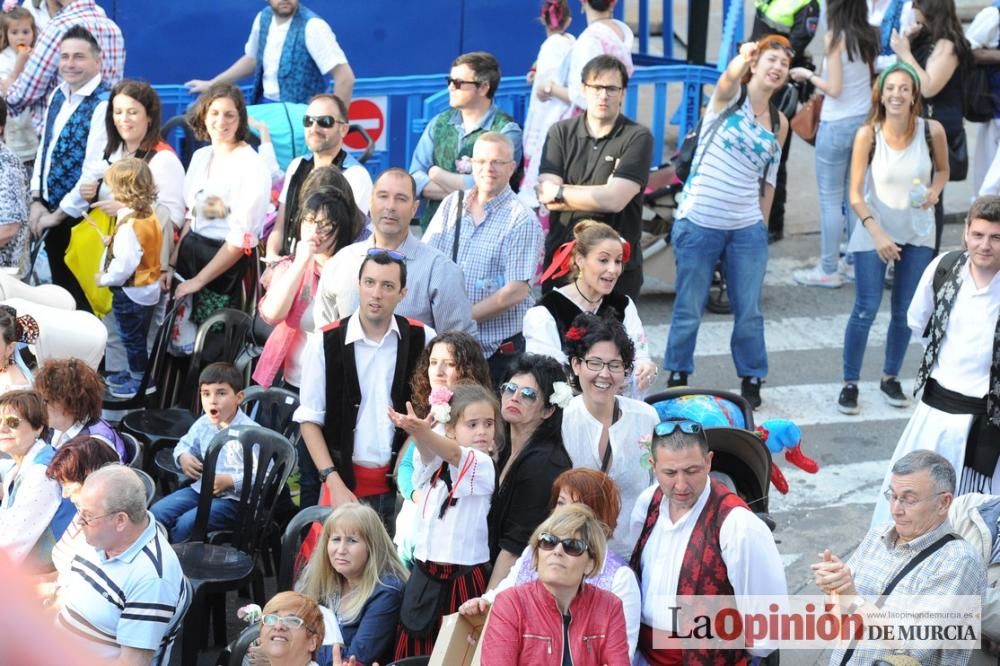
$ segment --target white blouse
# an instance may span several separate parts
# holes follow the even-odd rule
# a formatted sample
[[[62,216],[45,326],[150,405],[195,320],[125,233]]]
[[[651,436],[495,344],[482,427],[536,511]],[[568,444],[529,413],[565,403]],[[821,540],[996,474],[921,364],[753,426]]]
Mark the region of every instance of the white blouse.
[[[184,168],[180,160],[172,150],[162,150],[156,152],[149,160],[148,165],[157,188],[156,202],[166,208],[169,212],[170,220],[178,230],[183,226],[185,214],[185,202],[184,198],[185,176]],[[99,201],[112,199],[111,190],[103,180],[108,167],[124,157],[124,147],[121,146],[105,160],[87,162],[84,166],[80,182],[102,181],[98,196]]]
[[[25,456],[21,463],[5,470],[3,476],[4,501],[0,508],[0,548],[4,549],[13,562],[19,563],[27,557],[50,524],[62,501],[60,483],[46,476],[47,465],[32,463],[36,456],[49,445],[38,439]],[[16,486],[13,503],[8,499]]]

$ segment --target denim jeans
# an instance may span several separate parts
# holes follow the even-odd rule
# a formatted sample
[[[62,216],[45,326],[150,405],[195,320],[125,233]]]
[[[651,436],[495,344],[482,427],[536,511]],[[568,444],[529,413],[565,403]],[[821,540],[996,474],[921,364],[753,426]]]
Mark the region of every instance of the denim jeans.
[[[149,326],[155,306],[147,306],[136,303],[126,295],[122,287],[112,287],[112,309],[115,319],[117,332],[125,348],[129,370],[133,377],[141,378],[146,368],[148,361],[148,356],[146,343]]]
[[[738,376],[765,378],[768,370],[764,333],[764,322],[760,304],[768,254],[767,228],[761,223],[735,230],[719,230],[698,226],[685,218],[674,221],[671,240],[676,262],[676,293],[670,330],[664,360],[664,369],[688,373],[694,373],[694,354],[698,330],[709,294],[715,265],[721,258],[726,276],[729,297],[734,316],[731,349]]]
[[[855,133],[865,120],[864,115],[833,121],[822,121],[819,126],[815,147],[816,172],[820,213],[821,249],[821,266],[826,273],[836,272],[839,255],[839,249],[845,227],[849,238],[857,220],[848,202],[850,164]]]
[[[854,253],[856,299],[845,332],[843,364],[844,380],[848,382],[858,382],[871,325],[880,308],[887,266],[874,250]],[[883,373],[887,376],[898,376],[911,335],[907,322],[907,311],[919,281],[924,271],[933,258],[934,252],[932,248],[905,244],[901,249],[900,260],[896,262],[891,294],[891,317],[887,337]]]
[[[179,543],[189,538],[194,526],[200,494],[189,486],[180,489],[160,499],[150,509],[155,518],[169,530],[170,543]],[[234,525],[238,513],[239,501],[232,499],[216,498],[212,500],[208,524],[208,531],[216,531],[230,528]]]

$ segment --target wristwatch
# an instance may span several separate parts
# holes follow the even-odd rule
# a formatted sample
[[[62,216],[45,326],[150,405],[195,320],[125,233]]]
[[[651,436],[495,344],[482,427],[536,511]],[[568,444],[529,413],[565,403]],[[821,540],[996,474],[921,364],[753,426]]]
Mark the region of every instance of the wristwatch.
[[[318,475],[321,483],[325,483],[329,475],[337,471],[337,467],[334,465],[322,469],[318,471]]]
[[[555,196],[553,200],[554,203],[558,203],[560,204],[565,203],[564,194],[564,185],[559,185]]]

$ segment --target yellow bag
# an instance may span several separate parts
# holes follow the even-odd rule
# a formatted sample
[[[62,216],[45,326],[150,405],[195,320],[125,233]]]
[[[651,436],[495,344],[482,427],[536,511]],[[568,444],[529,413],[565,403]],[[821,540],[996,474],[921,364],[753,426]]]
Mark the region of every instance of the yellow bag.
[[[99,232],[84,219],[72,228],[70,241],[65,254],[65,263],[79,283],[92,309],[99,318],[111,311],[112,297],[110,288],[97,286],[94,276],[102,269],[101,262],[105,247],[101,234],[111,236],[115,220],[98,208],[89,211],[89,216],[101,231]]]

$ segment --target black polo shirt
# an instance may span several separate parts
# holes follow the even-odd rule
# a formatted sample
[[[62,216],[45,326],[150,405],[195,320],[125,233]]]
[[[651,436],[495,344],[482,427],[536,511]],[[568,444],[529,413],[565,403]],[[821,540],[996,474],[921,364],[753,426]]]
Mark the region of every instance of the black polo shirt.
[[[613,176],[628,179],[639,184],[640,190],[619,213],[567,212],[551,212],[549,231],[546,238],[546,265],[557,247],[572,238],[572,228],[578,220],[593,219],[604,222],[618,231],[632,246],[631,258],[625,270],[641,269],[642,191],[647,183],[652,159],[653,137],[647,128],[622,115],[618,117],[611,132],[600,138],[593,138],[585,122],[586,113],[576,117],[557,122],[549,129],[539,169],[540,174],[551,174],[562,177],[565,185],[604,185]]]

